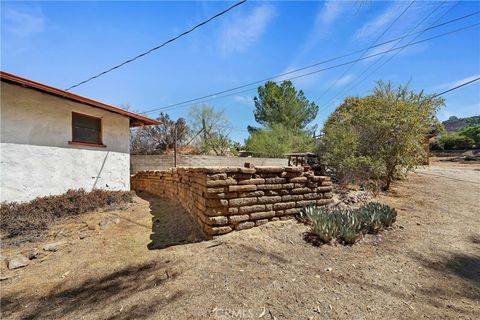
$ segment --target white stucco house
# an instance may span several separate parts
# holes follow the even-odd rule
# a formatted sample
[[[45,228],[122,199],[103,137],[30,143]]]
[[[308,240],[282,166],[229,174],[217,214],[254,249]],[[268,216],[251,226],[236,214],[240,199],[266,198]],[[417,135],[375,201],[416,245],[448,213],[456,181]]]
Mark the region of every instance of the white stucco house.
[[[70,189],[82,188],[89,191],[95,188],[114,190],[130,190],[130,156],[129,151],[130,127],[160,124],[156,120],[46,85],[4,72],[0,72],[1,78],[0,104],[1,132],[0,157],[1,161],[0,172],[0,201],[27,201],[40,196],[61,194]]]

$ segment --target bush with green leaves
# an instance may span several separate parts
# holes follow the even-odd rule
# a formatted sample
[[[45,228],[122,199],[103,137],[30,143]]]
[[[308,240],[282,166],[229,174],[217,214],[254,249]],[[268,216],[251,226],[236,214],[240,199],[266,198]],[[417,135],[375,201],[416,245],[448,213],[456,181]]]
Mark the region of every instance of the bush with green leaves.
[[[455,133],[451,134],[445,135],[439,139],[442,144],[443,144],[444,148],[444,150],[456,150],[471,149],[475,145],[475,141],[471,138],[467,136]]]
[[[335,241],[345,244],[351,245],[358,241],[364,234],[371,233],[377,233],[386,228],[391,227],[396,220],[397,213],[395,209],[383,204],[372,202],[358,209],[350,210],[333,209],[328,207],[309,207],[304,209],[300,214],[300,219],[305,222],[311,224],[311,231],[324,243],[331,243]]]
[[[274,125],[270,128],[256,129],[246,141],[246,150],[253,153],[255,156],[264,157],[277,157],[282,158],[287,154],[293,152],[302,152],[313,151],[315,146],[313,135],[308,135],[302,131],[289,129],[282,125]]]
[[[320,140],[319,147],[322,163],[332,170],[340,181],[346,183],[361,183],[373,179],[381,181],[384,185],[385,190],[389,189],[391,182],[425,161],[425,136],[432,132],[438,125],[438,121],[435,115],[438,108],[444,104],[444,99],[430,95],[425,95],[423,91],[415,92],[409,89],[408,85],[395,87],[389,83],[379,82],[371,94],[365,97],[348,97],[329,117],[323,128],[323,135]]]
[[[477,148],[480,147],[480,125],[473,125],[475,126],[470,126],[460,130],[459,132],[458,130],[458,134],[471,138],[474,142]]]

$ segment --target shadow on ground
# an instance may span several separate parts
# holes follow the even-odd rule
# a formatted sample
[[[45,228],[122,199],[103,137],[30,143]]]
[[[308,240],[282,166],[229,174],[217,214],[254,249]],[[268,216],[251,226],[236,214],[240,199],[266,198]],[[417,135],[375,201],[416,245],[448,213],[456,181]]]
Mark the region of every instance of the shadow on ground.
[[[179,274],[174,264],[150,262],[142,265],[130,266],[98,278],[91,278],[77,284],[70,284],[69,288],[64,288],[64,283],[59,284],[44,296],[35,297],[16,295],[2,295],[1,300],[2,317],[7,318],[12,317],[24,319],[52,319],[61,318],[65,316],[79,318],[103,315],[102,319],[145,319],[158,312],[166,305],[182,297],[183,293],[178,291],[167,297],[162,297],[163,288],[167,282],[174,281]],[[135,300],[135,295],[152,290],[149,301],[143,299]]]
[[[425,257],[418,255],[413,256],[425,267],[434,270],[441,274],[443,274],[445,278],[454,277],[462,279],[462,285],[459,286],[456,291],[452,288],[450,292],[444,292],[437,288],[432,288],[430,294],[441,294],[452,297],[456,294],[465,298],[475,301],[480,301],[480,256],[461,253],[452,253],[450,254],[440,255],[436,260],[423,258]]]
[[[152,232],[150,238],[152,242],[148,244],[148,249],[153,250],[166,248],[172,246],[203,241],[207,239],[197,224],[184,209],[174,205],[165,200],[153,195],[142,192],[136,194],[141,198],[149,202],[150,206],[150,212],[152,216]]]

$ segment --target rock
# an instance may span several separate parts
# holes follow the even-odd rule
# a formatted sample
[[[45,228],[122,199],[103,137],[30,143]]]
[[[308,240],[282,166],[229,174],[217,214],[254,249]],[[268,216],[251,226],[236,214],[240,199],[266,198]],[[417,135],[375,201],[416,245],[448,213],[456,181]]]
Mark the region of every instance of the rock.
[[[29,260],[38,259],[40,259],[44,257],[45,255],[44,253],[40,252],[36,249],[34,249],[26,254]]]
[[[326,272],[330,272],[333,270],[331,269],[333,268],[329,267],[325,269]]]
[[[18,255],[8,259],[8,268],[11,270],[20,268],[28,266],[30,262],[28,258],[22,255]]]
[[[54,252],[58,251],[59,247],[64,243],[62,242],[53,242],[55,243],[46,244],[43,248],[43,250],[51,252]]]
[[[3,275],[0,276],[0,281],[4,281],[10,279],[10,277]]]
[[[99,225],[101,229],[105,229],[109,227],[114,224],[118,224],[120,221],[121,220],[117,217],[107,216],[109,217],[105,217],[99,224]]]

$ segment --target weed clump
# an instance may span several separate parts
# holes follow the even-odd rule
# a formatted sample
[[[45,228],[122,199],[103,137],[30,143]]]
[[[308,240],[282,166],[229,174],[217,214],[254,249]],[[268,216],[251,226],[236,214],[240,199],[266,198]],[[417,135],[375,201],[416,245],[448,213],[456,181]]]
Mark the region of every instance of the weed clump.
[[[117,191],[110,191],[97,189],[90,192],[80,189],[78,190],[68,190],[65,194],[37,198],[29,202],[24,203],[12,202],[3,202],[0,206],[0,217],[1,221],[0,228],[2,239],[11,239],[16,238],[18,242],[31,241],[45,235],[50,226],[64,218],[75,216],[98,209],[105,208],[111,208],[128,202],[132,202],[134,192]]]

